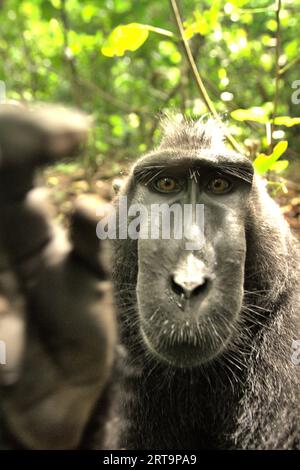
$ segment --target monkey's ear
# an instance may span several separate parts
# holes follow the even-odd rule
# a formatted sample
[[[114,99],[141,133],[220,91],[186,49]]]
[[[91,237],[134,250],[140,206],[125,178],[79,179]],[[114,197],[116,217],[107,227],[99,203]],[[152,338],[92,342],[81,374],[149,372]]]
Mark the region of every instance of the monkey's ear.
[[[115,178],[113,181],[112,186],[115,193],[116,194],[118,194],[120,190],[123,185],[123,179],[119,178]]]

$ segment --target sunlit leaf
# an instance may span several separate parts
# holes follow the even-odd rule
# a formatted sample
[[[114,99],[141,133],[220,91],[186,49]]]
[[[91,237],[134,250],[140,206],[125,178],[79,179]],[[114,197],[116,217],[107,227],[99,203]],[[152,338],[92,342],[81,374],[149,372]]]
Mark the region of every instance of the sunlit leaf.
[[[237,109],[231,112],[231,116],[236,120],[241,121],[254,121],[260,123],[267,123],[269,120],[268,114],[266,110],[264,108],[260,107],[251,107],[253,108],[245,109]]]
[[[86,23],[90,22],[93,16],[98,13],[98,8],[94,5],[86,5],[82,7],[81,14],[83,21]]]
[[[266,22],[266,26],[270,31],[275,32],[277,27],[277,23],[276,20],[271,18],[272,19],[270,19]]]
[[[149,35],[149,29],[147,25],[143,25],[138,23],[132,23],[130,24],[117,26],[111,33],[105,42],[101,50],[102,54],[108,57],[119,56],[123,56],[125,52],[129,50],[134,51],[141,47],[147,39]]]
[[[276,144],[271,155],[272,155],[277,158],[276,159],[280,158],[281,155],[287,150],[288,146],[288,141],[284,140]]]
[[[274,119],[274,124],[276,125],[290,127],[300,124],[300,117],[293,117],[293,118],[289,116],[279,116]]]
[[[281,173],[287,169],[289,165],[289,161],[287,160],[281,160],[274,163],[270,166],[270,170],[273,171],[278,174]]]
[[[184,34],[186,39],[191,39],[194,35],[199,34],[203,36],[207,35],[208,34],[210,30],[210,26],[208,21],[201,11],[196,10],[193,14],[194,19],[184,22]]]
[[[132,6],[131,1],[129,0],[115,0],[114,3],[114,10],[118,13],[124,13],[129,10]]]
[[[106,40],[101,50],[102,54],[108,57],[119,56],[123,56],[127,50],[134,51],[141,47],[147,39],[149,35],[149,32],[153,32],[169,37],[173,37],[173,33],[165,29],[146,24],[134,23],[129,23],[131,24],[117,26],[110,34]]]
[[[173,42],[164,40],[159,42],[158,49],[161,55],[168,58],[172,63],[177,64],[181,61],[181,55],[176,46]]]
[[[112,135],[119,137],[120,136],[124,135],[125,131],[126,133],[125,122],[122,116],[115,114],[111,115],[110,114],[109,121],[112,127],[111,129]]]
[[[219,11],[220,13],[221,1],[219,0],[214,0],[216,1],[212,2],[212,5],[208,13],[210,15],[208,15],[210,23],[210,27],[211,29],[216,27],[217,26]]]
[[[280,141],[274,148],[272,154],[268,155],[262,154],[264,153],[259,154],[255,160],[254,159],[253,165],[257,173],[261,175],[265,174],[267,171],[271,170],[274,163],[278,161],[281,156],[286,150],[288,146],[288,142],[286,141]]]
[[[231,4],[235,6],[236,7],[242,7],[246,4],[247,4],[249,0],[231,0]]]
[[[61,0],[50,0],[51,4],[56,8],[59,9],[61,6]]]

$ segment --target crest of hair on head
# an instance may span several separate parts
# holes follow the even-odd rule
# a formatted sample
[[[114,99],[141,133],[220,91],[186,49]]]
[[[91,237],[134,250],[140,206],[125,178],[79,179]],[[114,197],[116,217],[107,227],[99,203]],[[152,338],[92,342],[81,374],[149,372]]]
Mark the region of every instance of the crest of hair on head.
[[[180,114],[168,114],[163,117],[161,121],[162,139],[159,148],[164,149],[168,148],[195,149],[204,148],[215,149],[219,151],[226,148],[224,142],[225,126],[220,122],[210,117],[208,118],[204,117],[200,119],[195,120],[187,118]]]

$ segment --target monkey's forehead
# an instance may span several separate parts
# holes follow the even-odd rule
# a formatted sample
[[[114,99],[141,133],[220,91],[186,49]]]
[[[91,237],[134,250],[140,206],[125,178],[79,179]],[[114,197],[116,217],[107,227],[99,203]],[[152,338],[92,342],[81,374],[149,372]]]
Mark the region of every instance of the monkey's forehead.
[[[168,149],[152,151],[139,159],[132,169],[132,173],[136,173],[145,168],[153,169],[154,170],[160,168],[179,168],[186,169],[193,168],[210,167],[214,169],[221,169],[229,166],[232,168],[242,168],[251,173],[253,173],[253,166],[250,160],[244,156],[235,152],[226,149],[219,153],[212,149],[200,148],[202,149],[182,149],[178,150],[174,149]]]

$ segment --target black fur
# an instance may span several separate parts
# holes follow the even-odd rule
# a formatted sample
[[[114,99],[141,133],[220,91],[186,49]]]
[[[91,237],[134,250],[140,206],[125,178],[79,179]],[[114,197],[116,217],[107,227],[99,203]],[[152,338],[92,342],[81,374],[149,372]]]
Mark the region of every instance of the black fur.
[[[0,136],[5,164],[0,171],[0,207],[2,216],[0,252],[0,295],[2,314],[19,315],[26,328],[25,366],[16,370],[15,382],[1,387],[0,448],[66,448],[133,449],[300,449],[300,367],[292,362],[292,341],[300,339],[300,309],[299,248],[277,206],[267,193],[262,180],[252,174],[251,164],[224,147],[221,128],[214,121],[196,122],[167,120],[164,124],[164,136],[159,149],[137,160],[120,195],[128,195],[128,204],[133,200],[149,173],[141,169],[144,164],[177,166],[203,158],[246,183],[233,229],[219,237],[237,239],[246,250],[240,250],[246,276],[238,278],[236,261],[231,252],[218,267],[226,283],[226,290],[233,305],[239,305],[233,293],[242,291],[243,301],[237,318],[225,325],[231,334],[221,353],[192,367],[172,366],[153,355],[144,341],[140,328],[141,310],[137,306],[138,268],[138,240],[115,240],[113,247],[113,278],[119,321],[120,343],[116,348],[115,366],[108,383],[114,340],[114,324],[105,271],[107,258],[94,241],[95,219],[80,205],[73,217],[71,244],[53,236],[48,230],[48,215],[42,211],[44,203],[33,204],[25,194],[31,186],[33,170],[44,158],[46,163],[67,154],[81,141],[83,132],[71,123],[70,132],[62,132],[67,141],[64,147],[53,145],[61,136],[61,123],[56,117],[49,122],[24,111],[4,112]],[[147,259],[148,281],[143,294],[155,304],[162,295],[155,288],[155,275],[164,269],[165,261],[170,263],[170,252],[164,257]],[[161,317],[156,324],[154,334],[161,334]],[[51,398],[51,406],[44,406],[43,396]],[[23,340],[13,335],[13,347]],[[101,292],[93,287],[104,280]],[[87,425],[91,410],[100,395],[98,402]],[[28,132],[32,138],[25,140],[23,149],[23,138]],[[222,219],[221,204],[216,204]],[[44,138],[50,130],[50,140]],[[55,122],[56,132],[51,131]]]
[[[299,249],[275,202],[270,198],[260,178],[255,176],[246,212],[246,235],[247,247],[244,286],[244,298],[238,333],[221,356],[203,365],[189,369],[182,369],[163,364],[149,354],[140,334],[135,287],[137,283],[137,242],[133,240],[117,240],[114,244],[114,281],[120,320],[122,358],[118,360],[120,368],[110,411],[111,415],[106,425],[106,436],[104,440],[97,438],[97,433],[91,438],[94,447],[137,449],[207,449],[291,449],[300,448],[300,431],[299,427],[300,411],[299,395],[300,387],[300,367],[293,364],[291,357],[293,340],[300,338],[299,285]],[[192,123],[185,121],[178,124],[170,121],[165,125],[165,133],[160,150],[176,154],[180,161],[180,151],[210,150],[213,155],[221,155],[227,152],[222,142],[221,132],[214,123]],[[134,167],[121,194],[127,195],[130,203],[135,190]],[[149,284],[149,295],[155,296]]]

